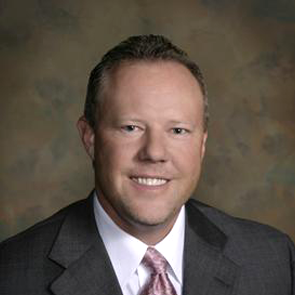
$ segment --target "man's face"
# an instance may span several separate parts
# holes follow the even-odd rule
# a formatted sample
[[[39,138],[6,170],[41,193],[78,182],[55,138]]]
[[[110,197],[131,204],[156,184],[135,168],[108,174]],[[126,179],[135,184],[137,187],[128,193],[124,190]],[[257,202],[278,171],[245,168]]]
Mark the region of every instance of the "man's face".
[[[153,226],[171,224],[175,219],[181,207],[191,195],[199,179],[201,164],[205,149],[206,134],[203,130],[203,98],[197,81],[185,67],[178,62],[139,62],[121,65],[108,79],[105,87],[103,108],[94,136],[95,179],[98,196],[101,203],[106,211],[116,223],[124,229],[133,226]]]

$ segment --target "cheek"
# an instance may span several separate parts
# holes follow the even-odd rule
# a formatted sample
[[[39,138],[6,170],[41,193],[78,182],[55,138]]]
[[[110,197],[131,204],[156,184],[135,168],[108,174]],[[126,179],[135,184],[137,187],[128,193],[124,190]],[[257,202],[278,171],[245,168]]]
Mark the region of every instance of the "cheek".
[[[182,167],[184,173],[188,174],[190,178],[199,173],[201,163],[199,155],[199,153],[193,152],[187,152],[185,159],[183,159],[181,163]]]
[[[98,165],[106,171],[110,173],[121,173],[125,171],[130,165],[130,163],[132,160],[131,149],[127,149],[123,147],[121,146],[123,145],[116,143],[111,142],[113,141],[106,141],[101,145],[101,149],[98,145],[96,151],[96,157]]]
[[[197,144],[196,142],[192,142],[179,146],[178,149],[176,148],[172,151],[173,155],[174,163],[182,173],[186,174],[190,174],[194,172],[198,172],[199,169],[202,161],[202,157],[201,144],[198,140]]]

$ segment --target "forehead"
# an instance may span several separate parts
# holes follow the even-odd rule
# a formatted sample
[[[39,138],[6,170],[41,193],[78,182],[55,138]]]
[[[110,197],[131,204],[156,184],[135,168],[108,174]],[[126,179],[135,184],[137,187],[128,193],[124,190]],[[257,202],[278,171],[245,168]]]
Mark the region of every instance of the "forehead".
[[[113,94],[114,91],[123,91],[131,87],[135,91],[142,88],[151,88],[164,89],[165,87],[169,90],[179,90],[186,91],[191,90],[198,94],[201,92],[201,88],[197,79],[184,65],[177,61],[170,61],[165,60],[161,61],[158,60],[154,61],[124,61],[108,72],[105,77],[104,82],[103,92],[109,95]]]
[[[134,117],[160,121],[173,119],[177,120],[187,118],[191,121],[202,117],[203,109],[203,98],[200,87],[196,79],[186,67],[179,63],[168,61],[163,62],[146,62],[126,63],[119,66],[108,78],[106,82],[101,117],[105,118],[124,117]]]

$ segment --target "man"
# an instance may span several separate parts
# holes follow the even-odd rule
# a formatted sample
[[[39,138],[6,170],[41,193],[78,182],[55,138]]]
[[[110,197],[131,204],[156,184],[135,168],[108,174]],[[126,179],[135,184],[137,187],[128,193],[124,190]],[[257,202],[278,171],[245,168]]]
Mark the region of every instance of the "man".
[[[280,295],[294,294],[294,245],[287,236],[272,228],[249,221],[233,218],[213,208],[189,199],[198,182],[207,139],[208,115],[207,95],[203,77],[197,65],[180,49],[161,36],[148,35],[132,37],[110,50],[92,72],[89,81],[84,114],[78,121],[77,125],[84,146],[93,163],[95,174],[95,189],[87,199],[73,204],[28,230],[2,243],[0,249],[1,257],[0,294],[26,295],[37,294],[108,294],[112,295],[155,294],[245,295],[254,294]]]

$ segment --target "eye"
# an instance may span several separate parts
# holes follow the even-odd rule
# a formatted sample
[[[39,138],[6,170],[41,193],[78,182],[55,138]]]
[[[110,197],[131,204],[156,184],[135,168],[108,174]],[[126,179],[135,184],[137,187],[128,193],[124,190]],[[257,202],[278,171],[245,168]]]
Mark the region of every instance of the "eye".
[[[126,132],[130,133],[135,131],[139,129],[140,128],[134,125],[124,125],[126,126],[122,126],[121,129]]]
[[[172,128],[173,135],[174,134],[181,135],[189,133],[189,130],[185,129],[186,128],[177,127],[176,128]]]

